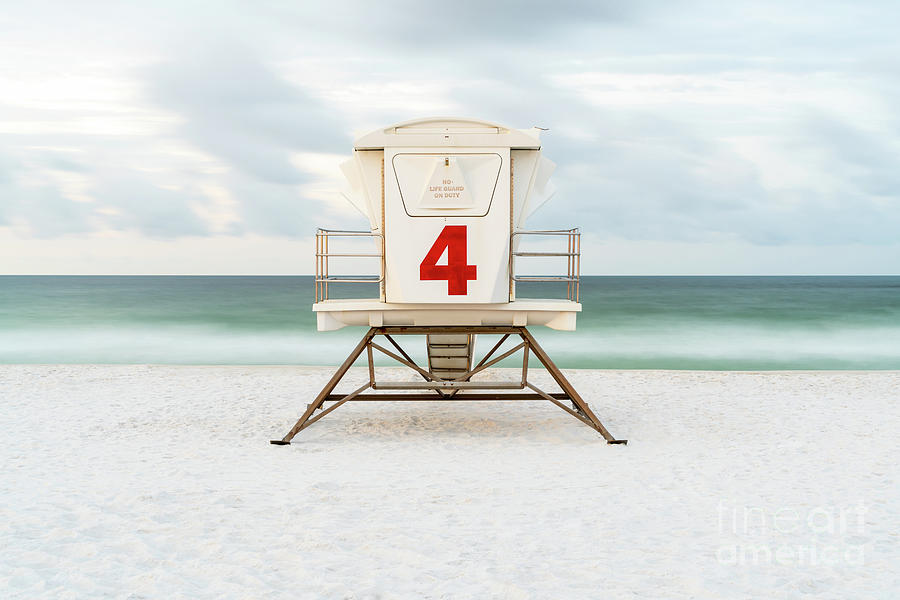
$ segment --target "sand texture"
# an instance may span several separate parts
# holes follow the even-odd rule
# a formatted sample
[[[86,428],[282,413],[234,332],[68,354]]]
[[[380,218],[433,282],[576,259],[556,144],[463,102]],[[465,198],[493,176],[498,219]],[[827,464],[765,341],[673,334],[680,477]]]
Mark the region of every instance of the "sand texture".
[[[613,434],[630,440],[627,446],[607,446],[599,435],[549,403],[349,403],[299,435],[292,446],[274,447],[267,441],[283,436],[330,374],[329,369],[277,367],[74,366],[6,366],[0,366],[2,489],[0,496],[0,597],[15,598],[890,598],[900,591],[900,499],[897,476],[900,372],[750,372],[568,371],[570,378]],[[354,370],[344,388],[352,389],[366,378],[365,370]],[[532,378],[550,390],[546,374],[535,369]],[[401,378],[401,371],[383,369],[385,377]]]

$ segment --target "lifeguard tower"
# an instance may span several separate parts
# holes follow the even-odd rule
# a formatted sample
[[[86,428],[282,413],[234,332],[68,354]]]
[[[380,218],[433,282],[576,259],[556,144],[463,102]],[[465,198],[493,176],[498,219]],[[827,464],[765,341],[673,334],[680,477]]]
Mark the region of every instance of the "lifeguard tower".
[[[396,124],[364,135],[355,141],[353,156],[341,167],[351,186],[346,198],[369,218],[370,231],[318,230],[316,236],[316,298],[313,306],[319,331],[335,330],[347,326],[367,326],[367,332],[288,433],[272,444],[289,444],[296,434],[348,401],[461,401],[546,400],[599,432],[611,444],[628,443],[612,436],[526,328],[541,325],[560,330],[574,330],[579,310],[580,230],[525,230],[525,219],[554,194],[549,179],[556,165],[541,155],[540,129],[519,130],[484,121],[455,118],[429,118]],[[372,352],[376,351],[415,371],[422,380],[377,382]],[[474,376],[517,353],[521,353],[521,377],[515,381],[493,381]],[[565,263],[565,271],[554,275],[519,274],[517,260],[532,257],[555,257]],[[349,368],[365,351],[369,377],[367,383],[347,394],[332,393]],[[526,282],[557,282],[564,299],[517,299],[516,284]],[[530,353],[546,368],[561,390],[546,393],[527,379]],[[367,276],[334,274],[332,259],[372,260],[374,273]],[[378,290],[378,297],[351,299],[331,297],[337,284],[366,283]],[[406,338],[421,336],[427,351],[427,365],[418,365],[395,338]],[[339,251],[336,246],[360,237],[374,240],[373,252]],[[475,339],[480,333],[502,336],[479,360],[475,357]],[[555,242],[553,249],[523,251],[529,238]],[[499,351],[511,337],[515,345],[503,352]]]

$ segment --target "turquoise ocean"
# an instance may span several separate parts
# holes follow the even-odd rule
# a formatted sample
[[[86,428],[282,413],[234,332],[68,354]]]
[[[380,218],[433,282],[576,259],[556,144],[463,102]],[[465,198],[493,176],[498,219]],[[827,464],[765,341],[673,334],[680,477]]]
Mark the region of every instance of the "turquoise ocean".
[[[556,332],[537,326],[533,332],[561,366],[570,368],[748,370],[836,369],[900,369],[900,277],[809,277],[584,277],[581,288],[583,308],[576,332]],[[313,284],[312,277],[95,276],[0,276],[0,363],[276,364],[333,365],[340,363],[364,329],[348,328],[334,332],[317,332],[312,311]],[[520,296],[561,297],[558,289],[533,283],[531,289],[520,289]],[[424,357],[421,339],[406,341],[414,357]],[[349,287],[345,295],[372,296],[375,290]],[[482,351],[491,340],[479,340]]]

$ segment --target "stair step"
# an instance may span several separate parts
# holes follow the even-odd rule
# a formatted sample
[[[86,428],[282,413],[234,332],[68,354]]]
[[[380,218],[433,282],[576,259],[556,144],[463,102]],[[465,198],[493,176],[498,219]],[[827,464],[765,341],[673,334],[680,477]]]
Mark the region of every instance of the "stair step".
[[[427,336],[429,343],[436,344],[468,344],[469,337],[468,334],[436,334]]]
[[[469,365],[467,357],[456,357],[444,358],[432,357],[430,363],[433,368],[442,368],[446,367],[461,368],[465,368]]]
[[[435,370],[431,373],[435,376],[440,379],[447,380],[454,380],[462,374],[458,372],[447,372],[439,370]]]
[[[467,357],[469,356],[469,352],[468,348],[439,348],[429,347],[428,350],[430,356],[444,356]]]

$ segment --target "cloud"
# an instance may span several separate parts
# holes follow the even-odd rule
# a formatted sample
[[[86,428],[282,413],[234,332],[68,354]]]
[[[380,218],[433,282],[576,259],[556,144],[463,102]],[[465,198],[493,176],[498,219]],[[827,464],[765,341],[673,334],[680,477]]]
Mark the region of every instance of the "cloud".
[[[807,139],[811,145],[825,153],[827,164],[823,165],[830,173],[839,172],[844,180],[861,194],[873,196],[884,196],[897,197],[900,192],[900,171],[896,168],[900,160],[900,140],[884,136],[882,131],[872,132],[850,123],[844,122],[826,115],[816,115],[810,117],[805,125]]]
[[[110,229],[135,231],[152,238],[172,238],[189,235],[205,235],[209,233],[209,228],[192,208],[192,204],[206,203],[206,199],[200,194],[189,189],[163,189],[150,178],[133,173],[104,176],[93,191],[94,198],[105,208],[103,222]]]
[[[48,152],[41,157],[41,161],[44,167],[51,170],[64,171],[74,173],[86,173],[90,172],[90,168],[78,161],[57,153]]]
[[[212,48],[189,49],[172,60],[149,69],[147,84],[149,98],[161,107],[177,114],[183,120],[178,130],[183,137],[201,149],[224,160],[230,166],[258,180],[276,184],[297,184],[304,180],[303,173],[290,163],[292,152],[345,150],[348,142],[335,115],[302,90],[290,84],[256,58],[251,50],[234,45],[217,45]]]
[[[679,59],[682,75],[644,75],[596,70],[596,65],[580,65],[563,77],[539,63],[510,69],[507,79],[483,77],[453,88],[453,97],[462,106],[479,106],[499,122],[551,125],[543,140],[544,153],[560,165],[554,178],[560,190],[555,199],[532,217],[532,224],[550,227],[581,225],[584,229],[611,238],[705,243],[732,240],[762,245],[810,244],[891,243],[900,229],[900,176],[896,172],[898,138],[883,127],[873,132],[871,122],[896,122],[896,109],[882,109],[865,86],[841,88],[849,81],[833,72],[809,82],[807,71],[794,72],[793,62],[783,73],[777,60],[769,62],[769,73],[735,71],[735,61],[720,56],[725,73],[713,74],[707,61],[693,74],[691,65]]]
[[[0,156],[0,220],[44,237],[79,231],[111,229],[161,238],[231,234],[297,237],[319,224],[342,224],[323,192],[331,183],[298,155],[348,154],[353,141],[347,132],[440,112],[483,118],[516,127],[545,126],[544,151],[557,165],[558,196],[533,216],[531,226],[575,225],[608,239],[771,246],[891,243],[900,227],[900,114],[895,3],[821,3],[814,12],[784,3],[640,2],[460,2],[437,4],[402,2],[277,3],[198,10],[172,3],[112,12],[89,7],[47,17],[25,6],[9,10],[17,27],[0,41],[0,67],[13,75],[5,86],[0,125],[6,159]],[[73,44],[72,31],[124,31],[144,14],[142,33]]]
[[[24,186],[20,180],[20,175],[25,169],[21,162],[13,157],[0,153],[0,226],[12,226],[37,238],[48,238],[66,234],[89,231],[91,227],[92,208],[85,203],[77,202],[63,196],[58,187],[40,180]]]
[[[88,168],[81,161],[51,150],[33,150],[24,157],[14,158],[0,155],[0,225],[12,226],[30,236],[43,239],[102,230],[133,231],[152,238],[171,238],[186,235],[206,235],[210,230],[191,207],[208,202],[203,195],[190,189],[165,189],[151,177],[131,169],[119,169],[114,166]],[[66,187],[67,177],[53,177],[58,172],[77,175],[83,183],[75,197]]]
[[[405,0],[383,3],[362,0],[355,2],[341,2],[330,5],[306,3],[266,5],[259,10],[268,20],[282,23],[315,39],[328,38],[339,46],[349,43],[353,49],[362,45],[374,50],[384,49],[413,52],[407,58],[412,60],[421,55],[450,50],[450,56],[472,59],[468,47],[501,45],[530,46],[536,43],[557,44],[565,32],[597,25],[621,25],[633,20],[646,3],[638,0],[626,3],[610,0],[581,1],[577,0],[561,0],[551,3],[535,0],[498,0],[490,3],[477,0],[462,0],[440,3]]]
[[[42,238],[50,238],[66,234],[87,232],[92,229],[91,220],[93,213],[91,206],[71,200],[62,196],[56,188],[47,185],[31,188],[22,188],[8,182],[0,182],[0,225],[13,226],[33,237]]]

